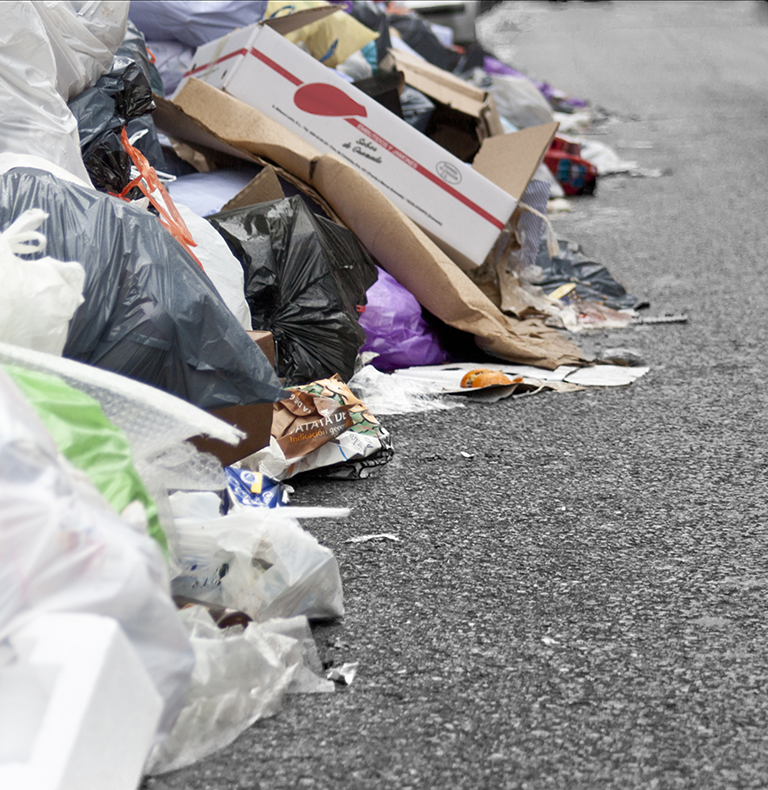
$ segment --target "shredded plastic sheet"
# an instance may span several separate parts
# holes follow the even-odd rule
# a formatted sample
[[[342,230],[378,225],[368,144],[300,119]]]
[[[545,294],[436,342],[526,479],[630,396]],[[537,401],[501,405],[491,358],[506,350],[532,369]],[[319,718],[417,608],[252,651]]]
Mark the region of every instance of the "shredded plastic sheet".
[[[176,520],[176,530],[179,542],[182,572],[172,582],[174,593],[245,612],[256,622],[263,622],[272,617],[290,617],[298,615],[321,619],[341,617],[344,613],[342,588],[337,562],[332,552],[300,527],[299,523],[289,514],[290,508],[251,508],[206,521],[189,518]]]
[[[63,458],[47,430],[4,371],[0,371],[0,578],[0,645],[6,636],[45,612],[77,612],[97,614],[118,620],[165,703],[158,733],[158,740],[168,732],[183,703],[192,667],[191,648],[169,596],[167,570],[158,544],[147,535],[143,512],[126,512],[124,519],[104,500],[88,478]]]
[[[417,380],[411,380],[401,376],[394,376],[379,371],[371,365],[366,365],[350,380],[349,387],[373,412],[379,415],[411,413],[457,408],[461,408],[465,405],[457,400],[442,399],[429,385]]]
[[[187,766],[226,746],[257,720],[275,714],[286,692],[293,691],[304,692],[331,691],[326,682],[313,674],[312,656],[307,660],[307,646],[315,651],[306,618],[276,619],[263,624],[251,623],[243,630],[235,628],[220,630],[203,607],[188,607],[178,613],[188,631],[195,656],[190,689],[183,708],[169,737],[153,751],[146,767],[147,774],[156,775]]]

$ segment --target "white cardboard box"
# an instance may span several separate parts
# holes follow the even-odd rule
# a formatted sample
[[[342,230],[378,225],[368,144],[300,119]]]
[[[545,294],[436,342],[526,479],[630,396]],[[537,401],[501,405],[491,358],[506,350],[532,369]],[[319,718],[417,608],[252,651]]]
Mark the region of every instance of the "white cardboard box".
[[[186,78],[180,83],[177,94],[191,76],[221,89],[253,107],[305,139],[322,153],[334,153],[354,166],[450,254],[454,253],[476,265],[481,265],[517,205],[516,197],[505,191],[345,81],[266,24],[258,22],[198,48]]]

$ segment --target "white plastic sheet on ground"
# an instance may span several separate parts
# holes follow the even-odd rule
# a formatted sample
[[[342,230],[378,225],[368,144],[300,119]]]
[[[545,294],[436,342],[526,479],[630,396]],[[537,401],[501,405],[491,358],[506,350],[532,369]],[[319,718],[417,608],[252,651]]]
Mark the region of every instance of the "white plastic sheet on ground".
[[[192,667],[191,648],[171,600],[165,562],[157,543],[147,535],[146,526],[118,516],[84,474],[73,468],[59,453],[53,439],[8,376],[0,370],[0,642],[44,613],[91,613],[113,618],[120,624],[165,703],[157,738],[168,732],[183,703]],[[141,507],[132,514],[139,522],[144,513]]]
[[[179,612],[188,629],[195,656],[195,662],[190,689],[183,708],[169,737],[154,750],[146,767],[148,774],[160,774],[189,765],[226,746],[257,720],[275,714],[284,695],[298,678],[297,691],[327,691],[331,689],[307,669],[303,652],[306,641],[311,639],[306,619],[276,620],[261,624],[251,623],[243,630],[236,628],[221,631],[203,607],[190,607]]]

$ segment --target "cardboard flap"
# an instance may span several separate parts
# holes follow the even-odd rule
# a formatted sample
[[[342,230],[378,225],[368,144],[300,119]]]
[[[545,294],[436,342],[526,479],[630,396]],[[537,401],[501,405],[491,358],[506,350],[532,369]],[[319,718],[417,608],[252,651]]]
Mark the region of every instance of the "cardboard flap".
[[[495,184],[519,200],[549,147],[556,132],[559,124],[555,121],[508,134],[493,136],[484,140],[473,161],[473,168]]]
[[[386,62],[405,74],[405,79],[407,84],[439,102],[471,116],[479,118],[486,100],[486,91],[471,85],[447,71],[420,60],[409,53],[391,49]]]
[[[285,35],[304,26],[323,19],[340,10],[340,6],[328,5],[323,5],[315,8],[303,9],[293,13],[263,20],[257,24],[270,27],[282,35]]]
[[[268,165],[254,177],[247,185],[222,207],[221,211],[227,211],[257,204],[285,198],[285,196],[274,167]]]

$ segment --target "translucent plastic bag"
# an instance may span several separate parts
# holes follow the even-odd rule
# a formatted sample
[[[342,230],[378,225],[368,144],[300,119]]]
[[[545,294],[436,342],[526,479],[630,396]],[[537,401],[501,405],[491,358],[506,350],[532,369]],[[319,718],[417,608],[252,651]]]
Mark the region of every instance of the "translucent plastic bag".
[[[88,184],[88,175],[81,158],[77,124],[64,99],[57,89],[57,65],[46,29],[37,11],[41,3],[3,3],[0,31],[0,141],[0,151],[24,154],[42,155]]]
[[[0,233],[0,276],[3,286],[0,290],[0,341],[60,355],[66,343],[70,321],[83,299],[85,271],[78,262],[62,262],[46,256],[30,262],[17,256],[45,252],[46,238],[36,230],[49,215],[39,209],[30,209],[22,214]]]
[[[172,581],[174,593],[246,612],[254,621],[263,622],[272,617],[289,617],[301,615],[322,620],[343,616],[343,596],[337,561],[333,553],[300,527],[287,508],[255,508],[208,521],[176,520],[176,528],[181,552],[182,574]]]
[[[0,371],[0,592],[0,645],[5,637],[43,613],[65,612],[98,614],[118,620],[164,701],[164,710],[158,730],[158,740],[168,732],[183,704],[193,663],[189,642],[170,599],[166,566],[158,544],[147,535],[141,513],[130,513],[135,522],[119,517],[84,474],[70,465],[59,453],[53,439],[5,372]]]
[[[305,619],[273,620],[263,624],[251,623],[243,630],[233,629],[220,630],[203,607],[191,607],[178,613],[188,629],[195,656],[191,686],[182,711],[168,739],[153,751],[145,769],[150,775],[160,774],[189,765],[226,746],[257,720],[274,714],[297,675],[304,669],[302,653],[303,642],[311,636]]]

